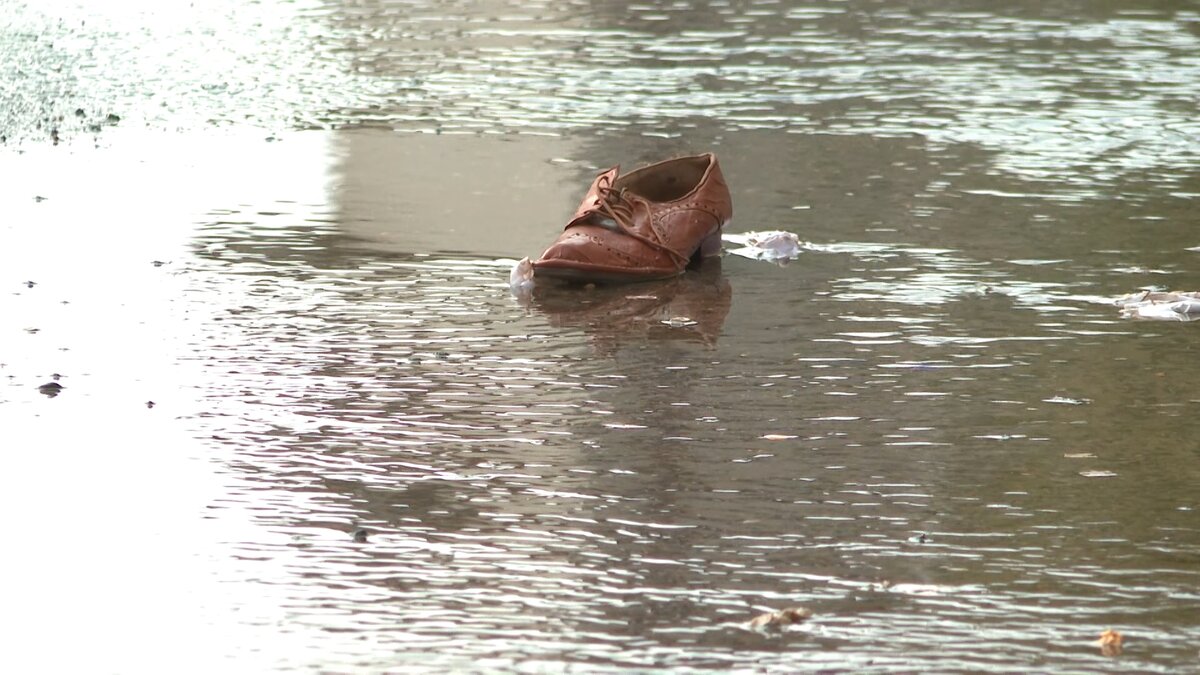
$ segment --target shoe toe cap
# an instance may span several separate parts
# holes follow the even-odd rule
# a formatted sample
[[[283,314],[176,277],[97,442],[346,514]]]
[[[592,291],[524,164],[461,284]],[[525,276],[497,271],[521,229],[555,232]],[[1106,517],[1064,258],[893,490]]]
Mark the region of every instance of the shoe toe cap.
[[[568,235],[561,238],[544,251],[540,258],[532,263],[536,266],[540,264],[570,264],[574,263],[593,264],[599,264],[604,263],[601,259],[606,250],[590,237],[579,235]]]

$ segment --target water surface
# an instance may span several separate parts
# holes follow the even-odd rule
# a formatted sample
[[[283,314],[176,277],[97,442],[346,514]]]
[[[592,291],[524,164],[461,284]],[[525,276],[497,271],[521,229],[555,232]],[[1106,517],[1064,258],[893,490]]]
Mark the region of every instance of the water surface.
[[[576,3],[217,3],[216,8],[128,4],[104,11],[57,2],[10,5],[0,26],[0,102],[11,111],[0,150],[0,409],[13,478],[2,509],[15,552],[2,584],[20,627],[8,630],[12,667],[27,670],[610,671],[721,668],[743,671],[1178,671],[1196,662],[1200,574],[1193,324],[1126,321],[1107,300],[1140,287],[1195,289],[1200,15],[1190,3],[1019,5],[1000,15],[989,4],[716,2]],[[523,303],[506,288],[510,264],[550,242],[597,170],[708,149],[717,152],[735,195],[734,232],[786,228],[810,243],[800,259],[784,267],[729,256],[668,282],[595,289],[544,287]],[[815,618],[780,634],[747,629],[757,612],[807,606]],[[1128,637],[1124,655],[1108,658],[1091,642],[1110,626]],[[55,378],[65,389],[50,398],[37,389]]]

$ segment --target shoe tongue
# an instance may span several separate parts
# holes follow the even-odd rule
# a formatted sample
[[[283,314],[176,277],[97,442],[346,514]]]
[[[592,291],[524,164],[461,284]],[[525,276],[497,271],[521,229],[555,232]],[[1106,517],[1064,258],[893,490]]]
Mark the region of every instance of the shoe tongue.
[[[589,189],[588,196],[590,198],[598,196],[602,181],[611,187],[615,182],[619,174],[619,164],[598,174]]]
[[[594,213],[600,202],[600,194],[601,184],[610,185],[616,180],[619,173],[619,166],[614,166],[598,175],[591,185],[588,191],[572,219],[571,223],[581,222],[587,216]]]

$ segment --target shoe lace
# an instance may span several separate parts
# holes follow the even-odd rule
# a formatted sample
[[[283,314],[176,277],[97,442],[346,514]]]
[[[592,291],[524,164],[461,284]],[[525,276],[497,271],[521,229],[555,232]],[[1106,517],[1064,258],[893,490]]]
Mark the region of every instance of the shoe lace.
[[[677,264],[686,264],[688,259],[665,245],[642,235],[633,229],[633,220],[636,204],[628,198],[626,188],[616,188],[609,177],[603,176],[597,186],[598,200],[597,211],[608,218],[592,220],[595,224],[615,232],[633,237],[654,248],[665,252],[673,258]]]
[[[598,211],[607,216],[613,222],[609,223],[602,220],[596,224],[611,230],[626,234],[632,234],[632,226],[633,213],[635,205],[626,195],[626,188],[616,188],[609,177],[605,176],[601,178],[597,187],[598,197]]]

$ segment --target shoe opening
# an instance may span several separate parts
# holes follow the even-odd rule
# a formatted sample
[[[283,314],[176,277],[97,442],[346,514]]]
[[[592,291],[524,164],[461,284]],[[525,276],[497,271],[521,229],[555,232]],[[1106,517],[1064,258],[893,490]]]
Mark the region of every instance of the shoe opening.
[[[710,164],[709,156],[683,158],[665,162],[631,172],[617,181],[617,187],[622,187],[650,200],[658,202],[674,201],[685,196],[699,184]]]

